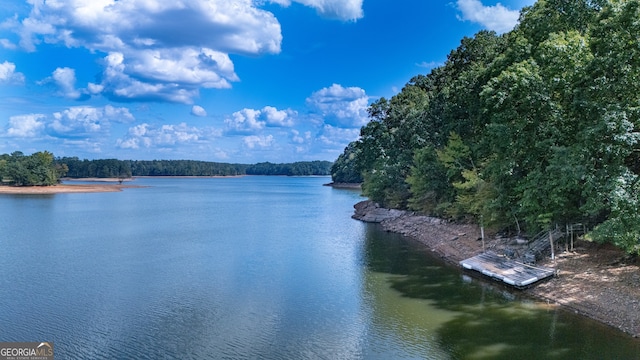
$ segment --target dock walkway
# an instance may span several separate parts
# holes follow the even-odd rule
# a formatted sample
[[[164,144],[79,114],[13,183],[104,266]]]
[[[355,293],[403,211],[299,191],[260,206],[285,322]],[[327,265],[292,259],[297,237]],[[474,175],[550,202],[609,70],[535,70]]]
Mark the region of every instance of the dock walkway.
[[[460,262],[461,266],[467,269],[477,271],[492,278],[502,281],[507,284],[515,287],[521,289],[525,288],[538,281],[554,276],[556,272],[554,269],[533,266],[515,261],[488,251]]]

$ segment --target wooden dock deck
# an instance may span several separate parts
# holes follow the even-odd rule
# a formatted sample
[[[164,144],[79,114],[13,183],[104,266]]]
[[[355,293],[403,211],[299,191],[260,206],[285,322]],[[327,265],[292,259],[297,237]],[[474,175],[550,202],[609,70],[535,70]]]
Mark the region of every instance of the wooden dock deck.
[[[525,288],[541,280],[551,277],[555,275],[555,269],[538,267],[514,261],[505,257],[496,254],[492,252],[486,252],[460,262],[461,266],[467,269],[477,271],[492,278],[502,281],[507,284],[515,287],[521,289]]]

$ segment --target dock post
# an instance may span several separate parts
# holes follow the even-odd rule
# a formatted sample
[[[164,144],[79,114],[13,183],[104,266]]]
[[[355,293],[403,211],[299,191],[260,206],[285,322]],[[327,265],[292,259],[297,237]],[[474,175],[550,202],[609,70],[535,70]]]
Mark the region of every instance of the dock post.
[[[555,260],[554,245],[552,232],[553,231],[549,230],[549,239],[551,247],[551,259],[554,260]]]

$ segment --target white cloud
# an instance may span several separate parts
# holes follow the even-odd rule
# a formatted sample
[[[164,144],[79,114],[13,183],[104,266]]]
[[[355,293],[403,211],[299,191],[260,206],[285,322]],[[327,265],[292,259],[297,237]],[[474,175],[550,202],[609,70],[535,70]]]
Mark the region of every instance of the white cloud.
[[[294,117],[297,116],[297,112],[289,109],[285,110],[278,110],[277,108],[269,106],[265,106],[261,111],[261,115],[265,120],[268,126],[281,127],[289,127],[293,126],[294,122]]]
[[[108,133],[112,123],[128,123],[134,121],[134,117],[127,108],[107,105],[103,107],[77,106],[47,115],[43,114],[28,114],[13,116],[9,118],[6,135],[21,138],[31,138],[46,134],[51,138],[58,138],[78,142],[94,141]]]
[[[92,95],[96,95],[101,93],[104,89],[104,86],[102,85],[92,83],[88,83],[87,88],[86,90],[88,94]]]
[[[4,63],[0,63],[0,84],[4,83],[9,84],[23,84],[25,79],[23,74],[15,71],[16,67],[15,64],[7,61],[2,62]]]
[[[207,116],[207,112],[206,111],[203,107],[196,105],[194,105],[191,110],[191,114],[198,117],[205,117]]]
[[[360,133],[359,129],[347,129],[336,127],[329,125],[325,125],[321,131],[317,138],[321,143],[327,146],[333,147],[340,146],[345,146],[350,142],[354,141],[359,138]]]
[[[311,132],[309,131],[304,132],[303,134],[296,130],[292,130],[291,132],[292,136],[292,142],[298,144],[303,144],[308,142],[311,141]]]
[[[14,50],[18,47],[16,45],[7,39],[3,38],[1,38],[0,41],[0,46],[1,46],[6,49],[13,50]]]
[[[114,52],[105,57],[106,68],[104,72],[101,86],[103,94],[112,99],[118,101],[130,101],[134,100],[143,101],[165,101],[181,103],[190,103],[194,97],[198,96],[198,88],[195,86],[184,86],[182,87],[175,83],[142,81],[129,75],[125,72],[126,67],[123,53]]]
[[[257,131],[262,129],[266,126],[266,122],[259,120],[260,110],[248,109],[247,108],[233,113],[231,118],[227,118],[225,121],[228,131],[232,132],[241,133],[248,133]]]
[[[293,0],[293,2],[299,3],[313,8],[322,16],[347,21],[354,21],[363,17],[364,15],[362,8],[363,0]],[[289,6],[292,1],[290,0],[272,0],[271,2],[285,6]]]
[[[26,114],[24,115],[11,116],[9,119],[9,126],[7,132],[8,135],[17,137],[28,138],[35,137],[39,135],[45,126],[45,122],[41,121],[47,117],[43,114]]]
[[[73,99],[78,99],[81,95],[80,91],[75,88],[76,78],[75,74],[75,70],[67,67],[62,68],[57,68],[52,74],[52,79],[58,87],[60,95],[66,98]]]
[[[256,7],[252,0],[204,0],[180,1],[145,0],[77,0],[68,2],[56,1],[29,1],[33,6],[29,17],[20,21],[16,18],[6,22],[20,37],[20,46],[29,51],[34,51],[40,42],[59,43],[71,47],[81,47],[110,54],[105,60],[105,70],[100,89],[93,86],[88,92],[94,94],[100,92],[116,100],[167,101],[189,103],[197,96],[200,88],[229,88],[231,82],[239,81],[228,53],[247,55],[273,54],[280,52],[282,37],[280,24],[272,13]]]
[[[135,120],[134,116],[130,112],[128,108],[122,107],[117,108],[110,105],[106,105],[103,109],[104,117],[109,120],[114,122],[125,123],[131,122]]]
[[[60,134],[68,133],[77,136],[81,134],[94,133],[100,132],[103,127],[100,121],[101,117],[98,115],[98,111],[96,108],[88,107],[74,107],[61,112],[57,112],[53,114],[54,120],[50,125],[50,128],[57,133]]]
[[[368,119],[368,113],[367,113],[369,98],[363,89],[356,87],[351,87],[345,88],[338,84],[334,84],[330,87],[314,92],[306,101],[308,106],[319,113],[323,117],[325,122],[334,125],[345,127],[358,128],[367,123]]]
[[[173,147],[177,145],[198,143],[214,137],[217,137],[221,135],[220,131],[212,128],[205,128],[189,127],[186,123],[182,123],[175,125],[161,125],[159,127],[144,123],[129,129],[127,136],[123,139],[117,139],[116,146],[127,149],[137,149],[141,147]]]
[[[42,41],[32,35],[36,34],[46,36],[48,37],[55,33],[55,26],[41,19],[29,17],[20,22],[16,21],[19,27],[16,31],[20,37],[19,45],[27,51],[36,51],[36,46]],[[62,18],[59,17],[51,20],[54,20],[58,23],[63,22]],[[39,13],[37,4],[34,4],[34,8],[33,12]]]
[[[227,54],[207,49],[197,49],[186,47],[178,47],[167,49],[139,50],[129,54],[128,62],[126,66],[127,73],[141,79],[154,80],[166,83],[179,84],[185,87],[195,85],[207,88],[230,88],[230,81],[239,81],[234,71],[234,65]]]
[[[141,140],[140,138],[129,137],[129,138],[122,139],[118,139],[116,142],[116,146],[123,149],[139,149]],[[148,146],[146,147],[150,146],[150,143],[145,145]]]
[[[54,113],[53,120],[48,126],[54,134],[61,136],[84,137],[103,132],[109,129],[111,122],[116,122],[125,123],[135,120],[133,116],[127,108],[118,108],[108,105],[102,108],[87,106],[83,106],[71,107],[63,111]]]
[[[179,1],[151,0],[95,0],[53,1],[29,0],[32,8],[28,17],[20,19],[17,15],[3,22],[3,27],[13,30],[20,37],[19,46],[28,51],[34,51],[41,42],[88,49],[92,52],[109,53],[104,62],[105,67],[101,82],[87,86],[86,93],[95,95],[100,93],[116,101],[164,101],[190,103],[198,96],[200,88],[230,88],[232,83],[239,80],[228,54],[251,55],[276,54],[281,51],[282,35],[281,26],[274,14],[259,7],[261,1],[249,0],[201,0]],[[314,8],[321,16],[349,21],[354,21],[363,17],[362,0],[292,0],[298,3]],[[0,45],[6,48],[16,47],[9,39],[0,39]],[[291,0],[271,0],[286,7],[291,4]],[[80,96],[76,91],[63,92],[67,97]]]
[[[251,135],[252,136],[247,136],[243,138],[244,145],[250,149],[254,149],[258,147],[261,148],[269,148],[274,144],[275,140],[272,135],[261,136]]]
[[[463,15],[457,17],[461,20],[478,23],[490,30],[496,31],[498,33],[503,33],[512,30],[517,23],[519,18],[519,10],[511,10],[499,3],[494,6],[484,6],[480,0],[457,0],[456,4],[458,9]]]
[[[252,0],[203,0],[181,1],[147,0],[77,0],[66,2],[59,1],[33,2],[33,8],[29,17],[23,20],[20,35],[25,48],[31,49],[41,36],[50,42],[63,42],[105,52],[120,51],[124,48],[143,49],[154,45],[168,49],[184,46],[199,48],[215,49],[229,53],[251,54],[276,53],[280,51],[281,34],[280,25],[272,13],[255,7]]]
[[[294,117],[298,114],[291,109],[283,110],[278,110],[276,107],[266,106],[260,110],[246,108],[233,113],[231,117],[226,119],[225,122],[228,131],[232,133],[254,133],[263,129],[267,126],[274,127],[291,127],[294,123],[293,117]]]

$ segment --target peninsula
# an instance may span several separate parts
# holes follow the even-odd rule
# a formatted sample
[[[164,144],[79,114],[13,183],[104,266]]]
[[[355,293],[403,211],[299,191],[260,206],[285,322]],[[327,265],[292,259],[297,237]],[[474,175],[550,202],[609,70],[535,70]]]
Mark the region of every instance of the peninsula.
[[[117,183],[115,184],[62,184],[47,186],[0,186],[0,194],[21,194],[30,195],[47,194],[70,193],[84,193],[107,192],[118,192],[125,188],[139,187],[140,186],[128,185],[122,185]]]

